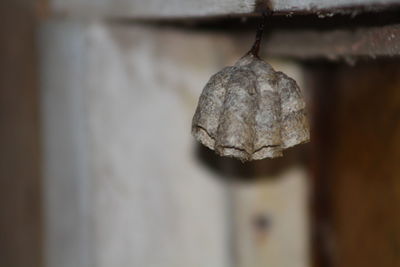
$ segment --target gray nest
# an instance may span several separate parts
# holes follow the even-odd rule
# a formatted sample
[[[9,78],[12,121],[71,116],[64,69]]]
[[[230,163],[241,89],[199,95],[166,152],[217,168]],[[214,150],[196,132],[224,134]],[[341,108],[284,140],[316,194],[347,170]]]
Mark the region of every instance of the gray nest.
[[[207,147],[216,151],[219,155],[234,157],[244,161],[256,160],[266,158],[273,158],[281,156],[284,149],[309,141],[309,125],[306,115],[305,102],[297,83],[285,74],[274,70],[268,63],[249,53],[238,61],[234,66],[227,67],[211,77],[202,92],[192,123],[192,134],[200,142]]]

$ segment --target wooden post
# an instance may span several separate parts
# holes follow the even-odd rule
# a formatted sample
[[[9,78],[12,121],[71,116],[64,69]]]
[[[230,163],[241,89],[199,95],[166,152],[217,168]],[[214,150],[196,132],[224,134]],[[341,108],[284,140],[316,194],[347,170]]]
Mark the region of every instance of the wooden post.
[[[313,69],[317,103],[314,113],[317,117],[314,121],[314,153],[315,157],[314,208],[315,250],[317,258],[315,266],[356,267],[373,267],[377,266],[396,267],[400,265],[400,110],[400,66],[398,61],[379,61],[358,64],[354,67],[342,65],[328,67],[318,66]]]
[[[36,23],[34,1],[25,1],[3,0],[0,5],[0,143],[0,232],[0,266],[15,267],[24,267],[28,266],[35,267],[42,266],[42,228],[41,191],[39,129],[39,95],[37,73],[38,68],[35,32]]]

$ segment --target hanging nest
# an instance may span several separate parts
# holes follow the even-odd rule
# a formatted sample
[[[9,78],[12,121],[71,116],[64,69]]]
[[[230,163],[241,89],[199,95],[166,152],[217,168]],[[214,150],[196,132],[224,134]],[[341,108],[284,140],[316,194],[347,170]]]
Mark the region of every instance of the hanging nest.
[[[306,116],[305,103],[300,90],[296,82],[285,74],[274,70],[269,64],[249,53],[238,61],[234,66],[227,67],[211,77],[200,97],[197,109],[193,118],[192,127],[192,133],[197,140],[220,155],[234,157],[244,161],[256,160],[266,158],[273,158],[281,156],[284,149],[309,141],[309,126]]]
[[[284,149],[309,141],[309,125],[306,115],[305,102],[297,83],[285,74],[274,70],[270,65],[259,58],[258,53],[264,25],[263,21],[257,31],[256,40],[250,51],[233,66],[227,67],[211,77],[202,92],[192,123],[192,134],[200,142],[220,155],[234,157],[244,161],[256,160],[266,158],[273,158],[281,156]],[[266,16],[264,12],[264,20]]]

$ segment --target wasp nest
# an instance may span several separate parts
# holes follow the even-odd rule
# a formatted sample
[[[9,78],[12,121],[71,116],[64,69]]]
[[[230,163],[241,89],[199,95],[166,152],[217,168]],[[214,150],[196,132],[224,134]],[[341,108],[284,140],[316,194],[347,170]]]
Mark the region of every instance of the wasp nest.
[[[197,140],[220,155],[234,157],[244,161],[256,160],[266,158],[273,158],[281,156],[284,149],[309,141],[309,126],[306,116],[305,103],[299,87],[295,81],[283,73],[275,71],[271,66],[254,55],[249,53],[238,61],[234,66],[227,67],[211,77],[200,97],[197,109],[193,118],[192,127],[192,133]]]

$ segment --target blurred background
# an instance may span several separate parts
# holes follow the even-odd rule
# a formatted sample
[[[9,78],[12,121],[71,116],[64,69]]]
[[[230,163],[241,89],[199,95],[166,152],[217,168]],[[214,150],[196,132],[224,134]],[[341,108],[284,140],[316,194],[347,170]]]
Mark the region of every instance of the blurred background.
[[[270,0],[50,0],[1,0],[0,8],[0,267],[7,267],[350,267],[400,267],[400,1],[396,0]],[[233,63],[251,48],[261,12],[267,5],[275,11],[274,16],[268,20],[261,50],[261,57],[296,80],[306,97],[311,125],[311,142],[288,150],[282,158],[243,163],[233,159],[219,157],[196,142],[190,135],[191,121],[202,89],[212,74]]]

